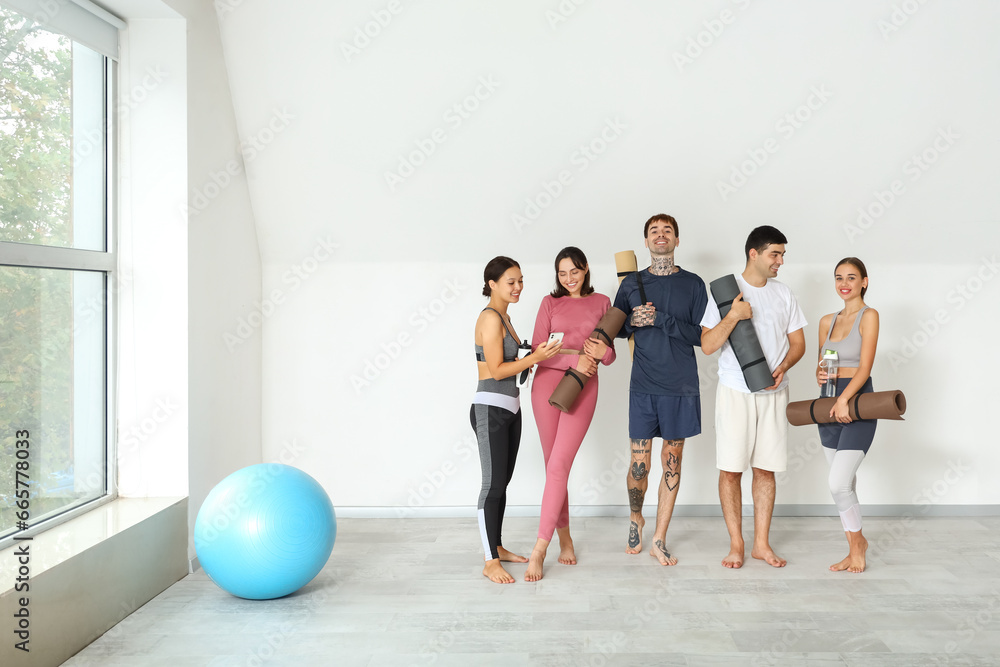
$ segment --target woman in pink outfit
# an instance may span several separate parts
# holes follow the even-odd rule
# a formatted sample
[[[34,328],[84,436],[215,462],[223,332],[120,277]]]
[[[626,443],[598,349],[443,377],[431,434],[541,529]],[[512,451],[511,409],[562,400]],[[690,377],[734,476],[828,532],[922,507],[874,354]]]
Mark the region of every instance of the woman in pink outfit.
[[[552,333],[563,333],[562,347],[559,353],[539,363],[532,383],[531,398],[534,417],[539,433],[546,469],[546,480],[543,494],[538,538],[530,557],[525,580],[536,581],[542,578],[543,562],[554,531],[558,533],[560,544],[559,563],[576,564],[576,558],[569,530],[568,479],[571,466],[594,415],[598,393],[597,364],[611,364],[616,357],[614,347],[590,337],[598,322],[611,305],[608,297],[595,292],[590,283],[589,267],[584,253],[576,247],[566,247],[558,254],[555,261],[556,289],[543,299],[535,323],[532,343],[533,349],[546,342]],[[569,413],[564,413],[548,404],[548,399],[568,368],[572,367],[588,376],[588,380]]]

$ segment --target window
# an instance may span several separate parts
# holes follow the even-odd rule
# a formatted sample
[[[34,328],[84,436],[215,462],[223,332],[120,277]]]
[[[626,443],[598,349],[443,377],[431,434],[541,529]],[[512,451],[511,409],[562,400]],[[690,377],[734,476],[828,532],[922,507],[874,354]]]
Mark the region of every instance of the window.
[[[0,541],[0,546],[27,525],[70,514],[89,503],[113,496],[113,460],[108,424],[113,424],[108,379],[111,375],[116,261],[112,213],[114,80],[116,65],[106,44],[98,51],[88,31],[75,31],[77,6],[49,1],[33,12],[24,2],[0,4],[0,304]]]

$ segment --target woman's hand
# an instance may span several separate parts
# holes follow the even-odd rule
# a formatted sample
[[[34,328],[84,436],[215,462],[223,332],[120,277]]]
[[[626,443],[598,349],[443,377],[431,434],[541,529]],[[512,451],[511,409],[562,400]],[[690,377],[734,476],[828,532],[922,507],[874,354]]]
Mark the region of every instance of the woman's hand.
[[[532,364],[536,364],[542,361],[549,359],[557,354],[562,345],[561,341],[547,342],[539,344],[536,350],[527,357],[531,360]]]
[[[584,343],[584,353],[597,361],[603,359],[608,347],[606,343],[594,338],[589,338]]]
[[[590,356],[583,354],[579,355],[576,370],[589,377],[591,377],[597,373],[597,361]]]
[[[828,376],[827,372],[818,364],[817,365],[816,376],[818,384],[821,387],[827,382]]]
[[[829,416],[838,422],[843,423],[851,423],[852,420],[850,416],[846,398],[840,397],[836,401],[830,412]]]

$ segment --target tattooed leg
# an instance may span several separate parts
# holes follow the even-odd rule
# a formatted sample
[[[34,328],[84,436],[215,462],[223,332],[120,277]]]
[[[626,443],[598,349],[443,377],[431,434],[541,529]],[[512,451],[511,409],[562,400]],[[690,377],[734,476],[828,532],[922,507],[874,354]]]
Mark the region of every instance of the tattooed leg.
[[[653,557],[657,558],[661,565],[674,565],[677,561],[667,550],[665,546],[667,532],[672,515],[680,483],[684,439],[668,440],[664,439],[661,453],[661,460],[663,468],[663,476],[660,480],[658,492],[658,503],[656,519],[656,526],[653,538],[653,544],[650,553]]]
[[[648,484],[648,475],[651,463],[651,439],[630,439],[631,461],[626,477],[630,514],[630,527],[626,553],[633,554],[641,553],[642,548],[641,534],[645,523],[642,513],[642,508]]]

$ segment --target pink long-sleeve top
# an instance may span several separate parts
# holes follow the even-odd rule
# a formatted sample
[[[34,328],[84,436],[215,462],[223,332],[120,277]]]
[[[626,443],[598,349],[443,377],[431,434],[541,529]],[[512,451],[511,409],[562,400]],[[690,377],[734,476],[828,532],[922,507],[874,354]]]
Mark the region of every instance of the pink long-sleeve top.
[[[545,296],[542,301],[535,322],[532,341],[532,348],[546,342],[551,332],[564,332],[562,348],[584,351],[584,341],[589,338],[602,316],[611,306],[609,297],[596,292],[587,296],[578,298]],[[549,359],[540,362],[538,366],[563,371],[576,366],[578,359],[577,355],[559,353]],[[616,358],[614,346],[609,345],[600,363],[604,365],[610,365]]]

